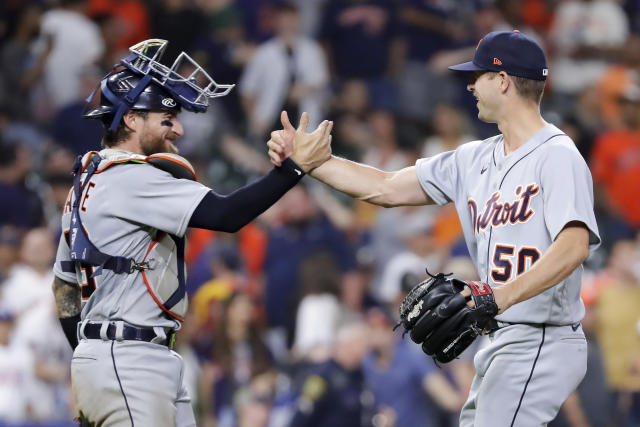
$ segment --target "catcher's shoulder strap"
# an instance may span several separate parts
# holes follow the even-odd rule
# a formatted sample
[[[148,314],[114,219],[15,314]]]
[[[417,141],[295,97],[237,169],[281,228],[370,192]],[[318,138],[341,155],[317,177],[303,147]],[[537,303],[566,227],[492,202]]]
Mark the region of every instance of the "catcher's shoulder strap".
[[[82,195],[92,176],[97,172],[100,165],[104,159],[96,152],[90,152],[85,156],[86,162],[79,156],[74,164],[73,171],[74,175],[73,186],[74,200],[72,206],[70,225],[70,237],[69,241],[71,262],[62,262],[61,266],[64,272],[75,272],[75,263],[78,262],[97,267],[93,275],[100,275],[102,267],[111,270],[119,274],[132,272],[133,260],[125,257],[108,255],[100,251],[90,240],[81,219],[79,207]],[[87,175],[82,179],[83,173]]]

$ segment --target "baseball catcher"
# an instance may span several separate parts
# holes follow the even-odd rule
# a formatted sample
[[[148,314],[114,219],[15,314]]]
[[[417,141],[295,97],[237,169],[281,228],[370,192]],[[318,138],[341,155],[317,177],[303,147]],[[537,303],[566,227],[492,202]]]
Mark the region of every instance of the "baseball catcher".
[[[61,326],[74,350],[71,366],[72,396],[81,424],[106,427],[141,426],[195,427],[195,418],[184,379],[184,362],[173,350],[175,333],[182,326],[187,310],[185,251],[187,227],[226,232],[236,232],[271,206],[309,171],[330,156],[329,138],[331,122],[324,120],[313,133],[307,133],[308,114],[302,113],[299,129],[289,132],[302,143],[289,162],[273,169],[261,177],[229,194],[221,194],[197,181],[194,169],[188,160],[178,155],[177,141],[185,132],[179,116],[181,110],[205,113],[211,100],[227,94],[234,86],[219,84],[185,52],[180,53],[170,68],[160,62],[168,41],[152,38],[132,46],[129,53],[101,82],[95,94],[100,96],[100,104],[86,113],[85,117],[102,121],[105,128],[102,150],[90,152],[78,158],[74,166],[74,179],[61,220],[62,231],[55,264],[53,288]]]
[[[430,278],[416,285],[404,299],[400,307],[400,322],[395,327],[402,325],[413,341],[422,345],[422,350],[428,355],[434,357],[439,363],[448,363],[462,353],[480,334],[487,333],[496,328],[497,324],[493,317],[499,312],[491,287],[485,283],[477,281],[464,281],[454,278],[449,274],[438,273],[435,277],[428,272]]]

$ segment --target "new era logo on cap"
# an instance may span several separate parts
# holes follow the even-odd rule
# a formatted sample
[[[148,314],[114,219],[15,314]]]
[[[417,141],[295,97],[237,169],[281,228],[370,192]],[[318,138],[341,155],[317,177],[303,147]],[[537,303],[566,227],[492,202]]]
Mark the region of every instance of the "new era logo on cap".
[[[478,71],[491,71],[498,72],[503,71],[510,75],[536,80],[545,80],[548,75],[548,70],[544,53],[536,41],[516,30],[514,31],[494,31],[484,36],[478,44],[472,61],[448,67],[452,70],[469,72]]]

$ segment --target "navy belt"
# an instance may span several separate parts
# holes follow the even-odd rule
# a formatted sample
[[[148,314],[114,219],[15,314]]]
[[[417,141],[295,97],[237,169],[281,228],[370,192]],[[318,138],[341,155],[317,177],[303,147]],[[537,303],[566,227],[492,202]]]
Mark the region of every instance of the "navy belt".
[[[505,327],[515,325],[525,325],[536,328],[542,328],[550,325],[542,323],[515,322],[500,321],[495,319],[494,320],[495,322],[493,328],[490,328],[490,333],[494,332]]]
[[[563,325],[559,325],[543,323],[514,322],[499,321],[494,319],[495,321],[495,326],[489,330],[489,333],[492,333],[498,330],[508,326],[517,325],[525,325],[536,328],[557,327],[570,326],[575,332],[582,323],[578,322],[573,324]]]
[[[151,342],[158,336],[153,329],[145,328],[140,328],[125,324],[124,323],[122,331],[122,340],[126,340]],[[88,339],[102,339],[101,333],[102,323],[87,323],[79,334],[79,339],[83,335]],[[109,323],[106,329],[106,338],[110,340],[115,340],[119,339],[116,335],[117,325],[114,323]],[[157,344],[166,346],[172,349],[174,345],[175,337],[175,331],[172,330],[167,333],[167,339]],[[81,329],[82,325],[80,322],[79,326]]]

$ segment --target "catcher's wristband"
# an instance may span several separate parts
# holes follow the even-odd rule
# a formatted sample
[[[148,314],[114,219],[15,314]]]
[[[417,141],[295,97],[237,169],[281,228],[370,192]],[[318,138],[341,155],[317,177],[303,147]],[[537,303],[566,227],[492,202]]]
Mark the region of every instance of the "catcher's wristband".
[[[294,161],[290,158],[286,158],[282,163],[280,167],[281,169],[282,170],[290,173],[293,174],[298,177],[302,178],[305,174],[304,170]]]

